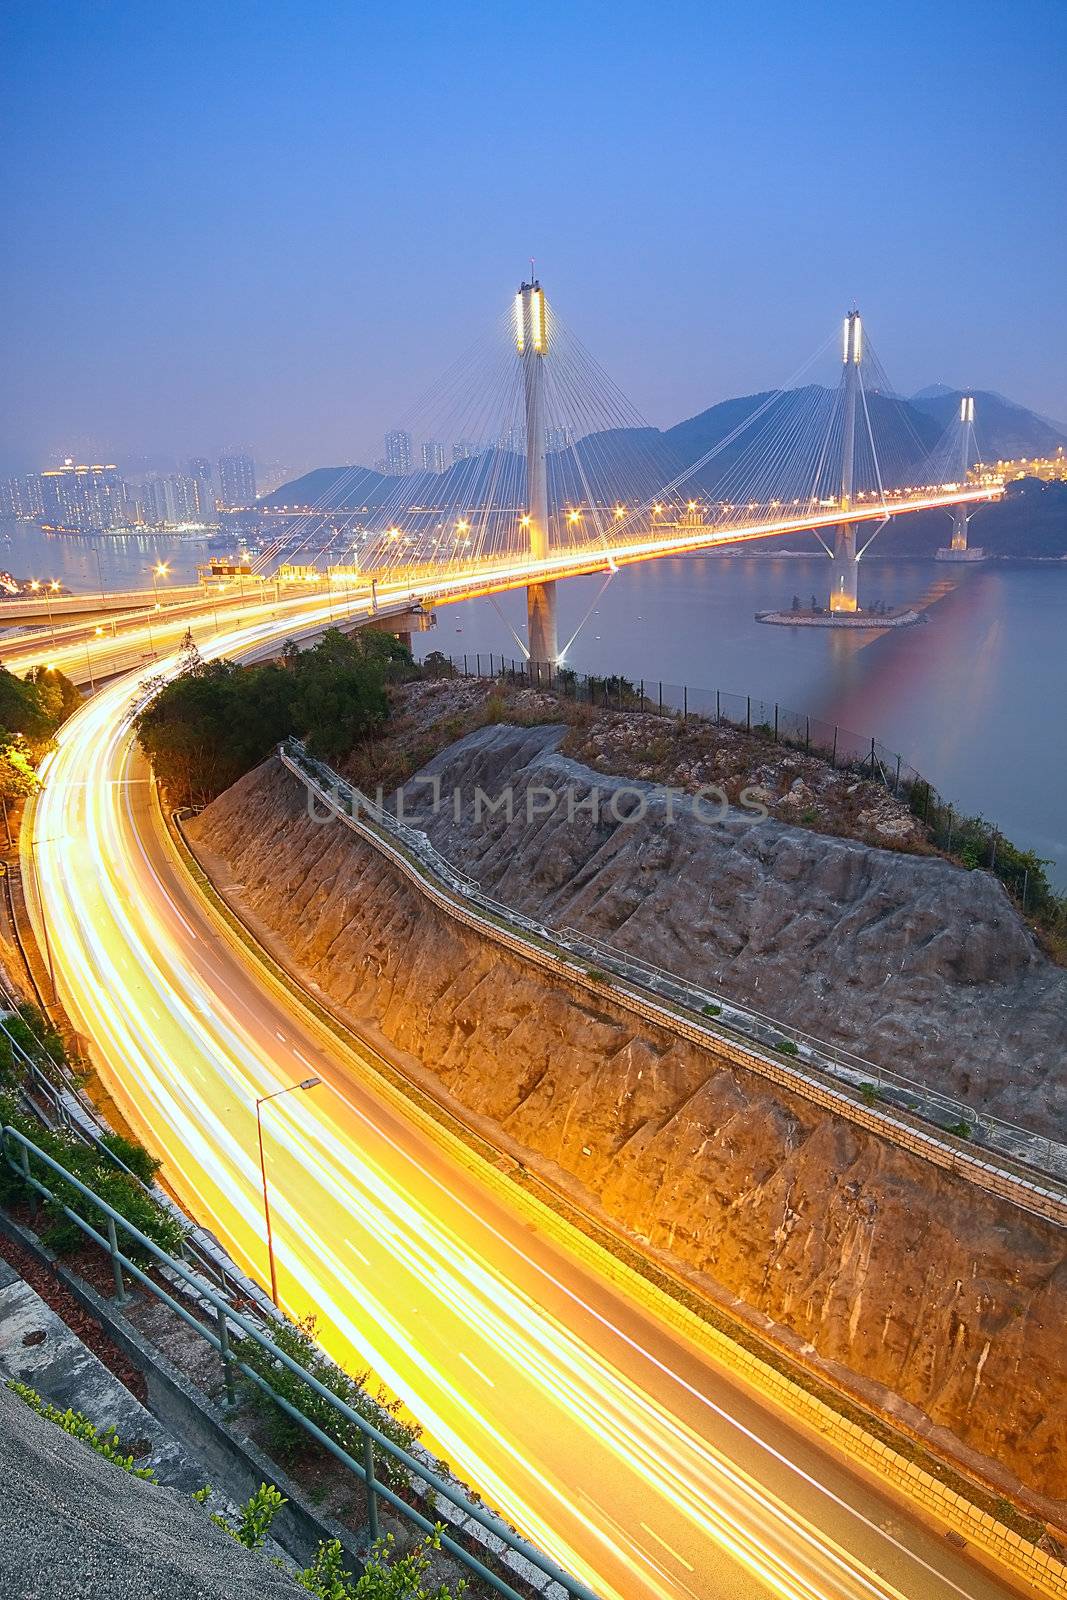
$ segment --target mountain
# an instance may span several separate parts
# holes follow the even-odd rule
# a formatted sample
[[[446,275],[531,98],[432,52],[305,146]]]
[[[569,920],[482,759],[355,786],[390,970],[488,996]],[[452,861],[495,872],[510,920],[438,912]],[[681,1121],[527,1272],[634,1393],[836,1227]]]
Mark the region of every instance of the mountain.
[[[763,499],[796,492],[784,486],[788,466],[771,450],[763,477],[752,464],[762,429],[795,443],[804,418],[830,418],[834,392],[816,385],[782,392],[764,391],[725,400],[665,430],[650,428],[617,429],[589,435],[548,456],[550,496],[558,503],[620,499],[632,504],[652,498],[674,482],[692,494],[734,496],[743,480],[746,492]],[[383,510],[395,502],[398,512],[416,505],[525,504],[525,460],[504,447],[488,447],[478,455],[454,463],[442,474],[419,472],[398,480],[361,466],[317,468],[279,487],[261,502],[272,510],[295,505],[347,512]],[[865,399],[879,449],[880,477],[887,487],[911,481],[958,416],[961,392],[937,383],[906,399],[869,390]],[[991,391],[975,391],[977,442],[985,460],[1052,454],[1067,443],[1067,430]],[[857,474],[861,474],[862,441],[857,445]],[[693,471],[693,464],[714,451],[711,459]]]
[[[1052,421],[993,392],[972,390],[975,403],[975,435],[983,459],[987,461],[1051,456],[1061,447],[1067,448],[1067,430]],[[964,392],[937,385],[911,397],[910,405],[931,417],[943,431],[959,414],[959,404]]]

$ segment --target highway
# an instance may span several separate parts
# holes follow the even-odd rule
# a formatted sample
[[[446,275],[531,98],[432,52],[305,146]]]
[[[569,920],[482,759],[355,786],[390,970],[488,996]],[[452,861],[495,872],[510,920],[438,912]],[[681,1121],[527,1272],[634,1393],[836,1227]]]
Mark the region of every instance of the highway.
[[[426,1439],[523,1532],[610,1600],[732,1600],[773,1593],[791,1600],[992,1599],[1016,1593],[863,1478],[659,1319],[652,1300],[619,1288],[596,1256],[572,1248],[532,1198],[514,1191],[377,1076],[371,1050],[347,1050],[291,997],[280,995],[201,902],[164,835],[145,762],[135,749],[129,721],[136,674],[106,686],[64,726],[40,796],[23,829],[23,861],[34,847],[59,992],[116,1102],[150,1148],[163,1157],[169,1185],[261,1283],[267,1276],[253,1100],[314,1073],[323,1083],[263,1108],[281,1299],[292,1315],[316,1312],[324,1346],[351,1370],[369,1367],[424,1425]],[[268,616],[212,638],[206,652],[262,652],[279,625]],[[289,615],[310,629],[329,622],[321,597]]]

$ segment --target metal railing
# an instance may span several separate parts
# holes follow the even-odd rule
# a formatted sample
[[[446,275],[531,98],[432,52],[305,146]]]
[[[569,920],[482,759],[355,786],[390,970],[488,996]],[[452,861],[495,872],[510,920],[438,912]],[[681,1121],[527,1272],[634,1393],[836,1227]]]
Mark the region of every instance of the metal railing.
[[[99,1132],[100,1118],[69,1064],[49,1058],[49,1069],[33,1058],[9,1032],[6,1015],[0,1014],[0,1031],[9,1039],[18,1077],[15,1091],[22,1104],[46,1127],[94,1148],[101,1160],[123,1172],[147,1197],[173,1215],[183,1226],[181,1254],[226,1294],[249,1302],[249,1287],[228,1270],[225,1254],[159,1187],[147,1183],[107,1144]],[[17,1000],[6,983],[0,979],[0,1006],[6,1005],[8,1013],[17,1012]]]
[[[110,1205],[16,1129],[5,1125],[0,1133],[6,1163],[25,1182],[34,1204],[38,1195],[53,1205],[110,1256],[117,1303],[126,1303],[126,1276],[154,1295],[216,1351],[221,1361],[228,1405],[236,1404],[235,1373],[241,1373],[365,1484],[369,1533],[373,1543],[379,1532],[379,1501],[425,1534],[439,1535],[441,1547],[505,1600],[529,1600],[503,1578],[389,1486],[376,1471],[374,1455],[378,1451],[449,1504],[575,1600],[598,1600],[593,1591],[519,1536],[497,1516],[475,1502],[350,1407],[269,1337],[262,1327],[221,1299],[181,1261],[165,1252]],[[241,1358],[241,1343],[230,1338],[230,1324],[265,1353],[276,1368],[283,1368],[304,1383],[362,1436],[362,1460],[356,1460],[340,1444],[275,1389],[257,1369]],[[183,1305],[119,1247],[120,1232],[168,1274],[183,1281],[215,1314],[214,1330]],[[32,1170],[31,1162],[40,1162],[104,1216],[104,1234],[55,1194]]]

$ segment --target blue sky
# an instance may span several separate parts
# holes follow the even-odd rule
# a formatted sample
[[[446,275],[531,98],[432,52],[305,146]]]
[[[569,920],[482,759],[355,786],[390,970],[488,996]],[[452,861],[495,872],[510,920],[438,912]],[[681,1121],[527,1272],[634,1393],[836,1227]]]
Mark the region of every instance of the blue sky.
[[[1067,417],[1067,319],[1064,315],[1064,46],[1059,5],[703,3],[361,4],[6,0],[2,23],[4,389],[0,465],[31,467],[60,452],[183,455],[248,439],[262,457],[300,464],[366,458],[382,433],[506,304],[531,255],[566,320],[649,420],[666,425],[726,395],[776,384],[802,363],[855,298],[893,380],[905,391],[936,380],[998,389],[1055,416]]]

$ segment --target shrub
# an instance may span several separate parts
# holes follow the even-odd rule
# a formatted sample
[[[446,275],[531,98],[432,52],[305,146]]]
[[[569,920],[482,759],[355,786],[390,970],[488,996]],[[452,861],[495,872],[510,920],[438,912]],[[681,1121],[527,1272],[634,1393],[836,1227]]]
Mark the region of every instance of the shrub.
[[[467,1591],[466,1581],[462,1580],[454,1587],[447,1585],[426,1586],[433,1551],[441,1548],[439,1528],[402,1556],[393,1557],[394,1540],[391,1534],[374,1546],[367,1560],[363,1575],[351,1591],[352,1600],[457,1600]],[[342,1600],[349,1599],[342,1591]]]
[[[5,1386],[41,1416],[54,1423],[71,1436],[80,1439],[97,1453],[133,1476],[148,1481],[155,1481],[154,1469],[134,1467],[134,1455],[122,1451],[115,1427],[108,1428],[100,1432],[84,1413],[69,1408],[62,1412],[41,1397],[37,1391],[15,1380],[9,1380]]]
[[[400,1404],[380,1392],[373,1397],[366,1388],[368,1372],[351,1377],[330,1361],[315,1340],[316,1319],[309,1315],[296,1324],[285,1320],[271,1329],[274,1344],[346,1405],[405,1450],[410,1448],[418,1436],[418,1430],[399,1419]],[[361,1459],[364,1434],[359,1428],[258,1342],[245,1338],[234,1348],[239,1360],[259,1374],[279,1397],[286,1400],[357,1460]],[[256,1385],[246,1381],[252,1400],[267,1422],[270,1446],[285,1461],[291,1460],[310,1448],[313,1440],[304,1428]],[[392,1482],[404,1482],[404,1472],[388,1457],[379,1462],[379,1469]]]
[[[774,1044],[774,1048],[780,1053],[792,1057],[797,1056],[799,1048],[796,1043],[790,1040],[782,1039],[777,1039]]]
[[[719,1003],[709,1002],[702,1006],[701,1011],[702,1016],[715,1017],[721,1015],[722,1007]]]
[[[12,1095],[0,1095],[0,1123],[12,1126],[170,1255],[178,1253],[186,1230],[180,1220],[158,1203],[137,1179],[142,1171],[154,1171],[158,1164],[142,1147],[117,1135],[106,1136],[102,1143],[111,1144],[138,1176],[132,1176],[113,1165],[102,1151],[69,1133],[47,1128],[20,1110]],[[61,1209],[64,1203],[102,1233],[106,1226],[103,1212],[30,1152],[29,1172],[52,1191],[55,1199],[45,1202],[46,1227],[41,1234],[44,1242],[58,1254],[70,1253],[90,1242],[85,1234]],[[28,1187],[20,1170],[13,1169],[6,1159],[0,1161],[0,1203],[31,1202],[36,1192]],[[148,1252],[139,1252],[130,1239],[123,1240],[120,1230],[120,1248],[133,1259]]]

